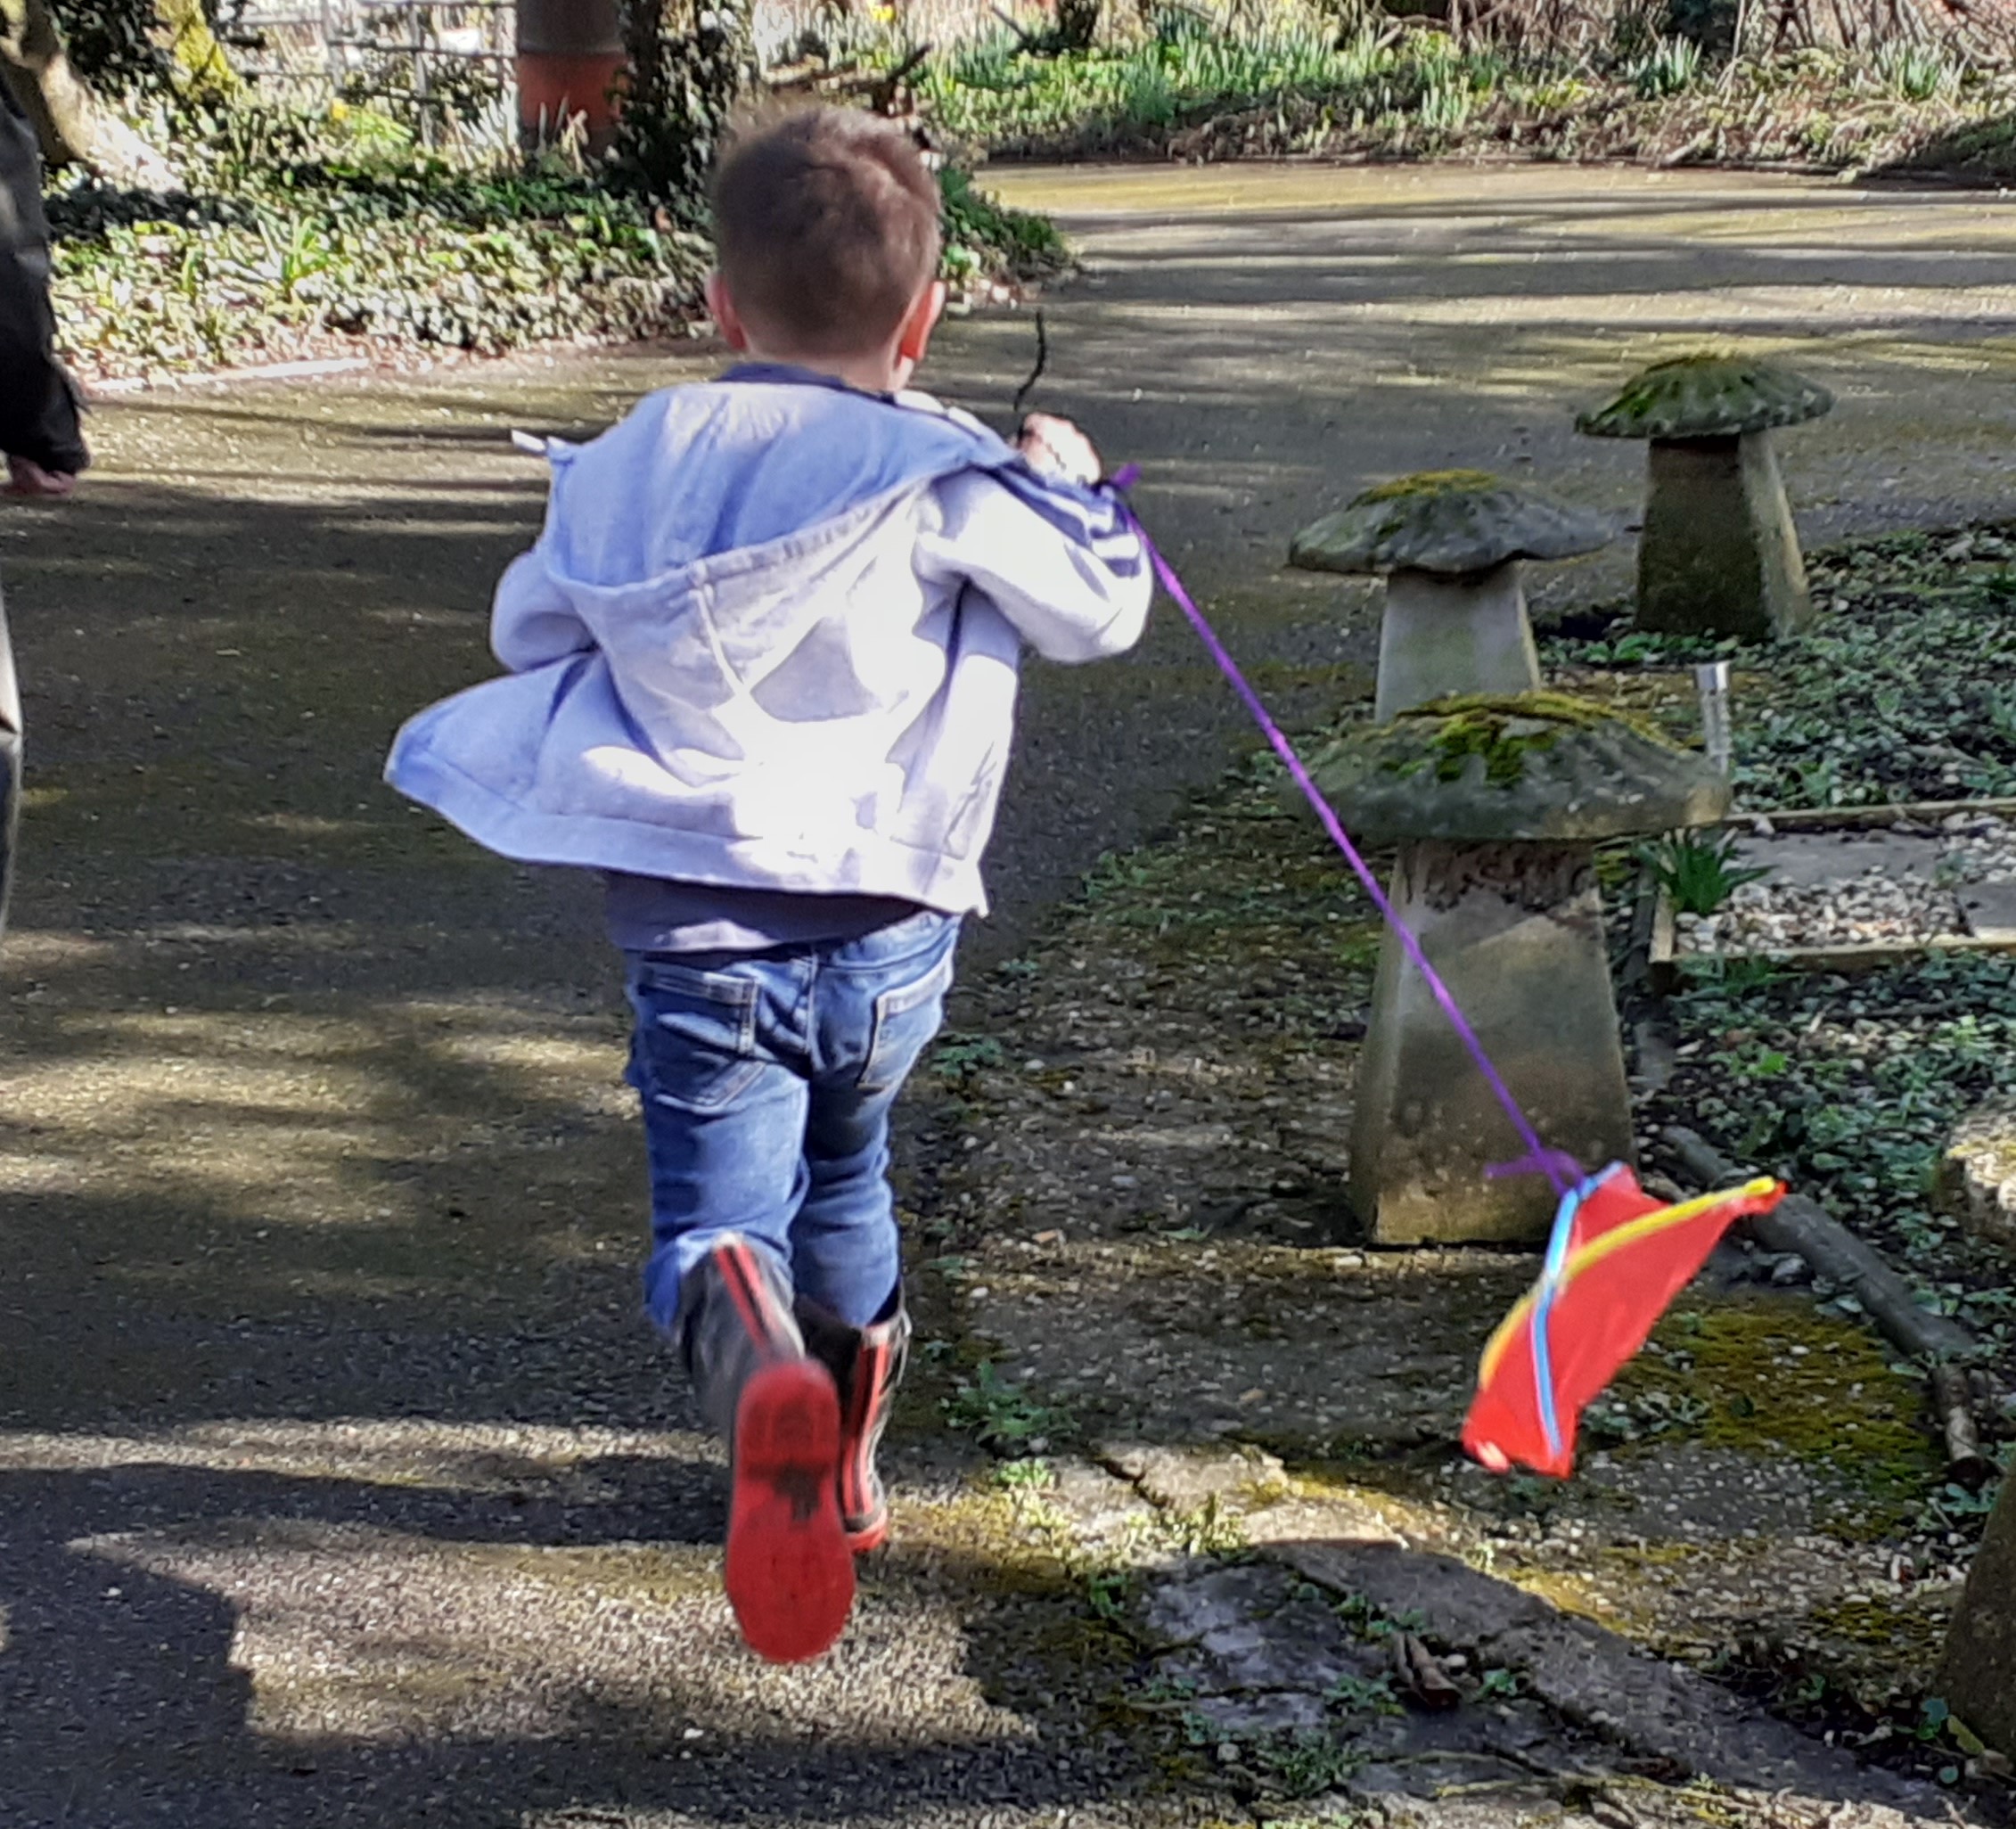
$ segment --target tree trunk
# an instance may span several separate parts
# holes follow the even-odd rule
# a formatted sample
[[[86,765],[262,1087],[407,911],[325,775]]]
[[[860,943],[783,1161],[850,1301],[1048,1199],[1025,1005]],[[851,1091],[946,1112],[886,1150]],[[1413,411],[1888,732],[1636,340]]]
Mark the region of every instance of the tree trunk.
[[[160,187],[173,182],[172,169],[139,136],[118,119],[71,68],[47,0],[0,0],[0,77],[36,131],[45,161],[53,166],[81,162],[118,181]]]
[[[2016,1476],[2007,1479],[1973,1565],[1952,1628],[1937,1682],[1953,1713],[1991,1746],[2009,1756],[2016,1756]]]
[[[1057,41],[1061,48],[1074,52],[1089,50],[1095,42],[1100,26],[1102,0],[1056,0]]]

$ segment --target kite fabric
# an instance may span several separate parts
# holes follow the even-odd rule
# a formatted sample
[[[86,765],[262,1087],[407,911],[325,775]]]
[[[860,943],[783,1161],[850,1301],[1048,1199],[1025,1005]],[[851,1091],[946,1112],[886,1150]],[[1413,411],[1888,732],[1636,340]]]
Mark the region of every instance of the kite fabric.
[[[1492,1472],[1504,1472],[1516,1464],[1557,1478],[1571,1473],[1580,1415],[1643,1345],[1672,1299],[1692,1279],[1729,1226],[1740,1218],[1768,1212],[1785,1196],[1785,1185],[1769,1177],[1672,1206],[1644,1194],[1630,1168],[1617,1163],[1562,1195],[1541,1278],[1496,1331],[1481,1357],[1478,1390],[1462,1435],[1464,1449]]]

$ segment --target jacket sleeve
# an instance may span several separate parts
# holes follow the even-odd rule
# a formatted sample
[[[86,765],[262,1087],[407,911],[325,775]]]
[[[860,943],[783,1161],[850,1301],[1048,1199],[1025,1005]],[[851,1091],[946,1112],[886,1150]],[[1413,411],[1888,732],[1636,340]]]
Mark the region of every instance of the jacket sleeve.
[[[498,659],[512,672],[521,672],[594,647],[594,637],[546,566],[541,546],[536,546],[513,561],[500,580],[494,598],[490,642]]]
[[[1110,497],[1020,472],[973,471],[961,472],[934,486],[938,521],[918,543],[918,572],[929,582],[949,586],[968,582],[984,593],[1037,652],[1054,662],[1080,662],[1122,653],[1140,639],[1152,593],[1152,578],[1142,545]]]
[[[33,462],[49,471],[74,474],[86,469],[89,461],[81,434],[77,394],[53,354],[53,319],[48,292],[50,255],[40,189],[40,160],[33,131],[9,97],[0,97],[0,452]]]

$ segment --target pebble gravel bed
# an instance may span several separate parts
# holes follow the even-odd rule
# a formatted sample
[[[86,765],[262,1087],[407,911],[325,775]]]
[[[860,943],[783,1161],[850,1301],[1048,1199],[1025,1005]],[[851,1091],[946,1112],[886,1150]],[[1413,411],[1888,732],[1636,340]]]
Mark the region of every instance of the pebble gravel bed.
[[[1679,914],[1676,921],[1676,951],[1689,955],[1781,952],[1830,946],[1920,942],[1963,936],[1970,928],[1957,891],[1969,884],[2016,882],[2016,827],[1999,816],[1956,814],[1936,827],[1904,820],[1889,829],[1901,837],[1944,839],[1930,873],[1873,865],[1852,875],[1818,883],[1776,882],[1768,878],[1737,888],[1724,908],[1709,915]],[[1760,835],[1768,835],[1768,821],[1759,822]]]

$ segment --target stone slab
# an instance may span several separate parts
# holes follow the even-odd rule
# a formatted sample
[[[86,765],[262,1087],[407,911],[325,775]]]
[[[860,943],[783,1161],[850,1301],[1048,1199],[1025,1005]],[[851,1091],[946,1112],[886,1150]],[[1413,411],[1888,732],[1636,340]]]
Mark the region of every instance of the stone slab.
[[[2016,882],[2003,882],[1971,885],[1962,890],[1959,899],[1970,934],[1981,940],[2016,945]]]
[[[1770,869],[1774,882],[1792,887],[1813,887],[1849,881],[1873,868],[1892,875],[1930,877],[1950,842],[1941,838],[1883,832],[1857,831],[1843,832],[1782,832],[1766,837],[1747,836],[1739,840],[1735,854],[1741,865]]]
[[[1938,1820],[1946,1815],[1938,1793],[1881,1770],[1860,1766],[1848,1751],[1825,1744],[1748,1705],[1692,1670],[1662,1661],[1594,1622],[1562,1614],[1545,1601],[1445,1555],[1373,1546],[1315,1543],[1274,1545],[1266,1552],[1320,1587],[1357,1597],[1389,1617],[1412,1617],[1431,1646],[1460,1649],[1481,1666],[1515,1669],[1537,1697],[1570,1724],[1593,1730],[1635,1757],[1660,1760],[1715,1782],[1880,1806]]]
[[[2016,1100],[2004,1097],[1986,1102],[1956,1128],[1940,1158],[1938,1173],[1940,1202],[1978,1236],[2016,1248]]]

